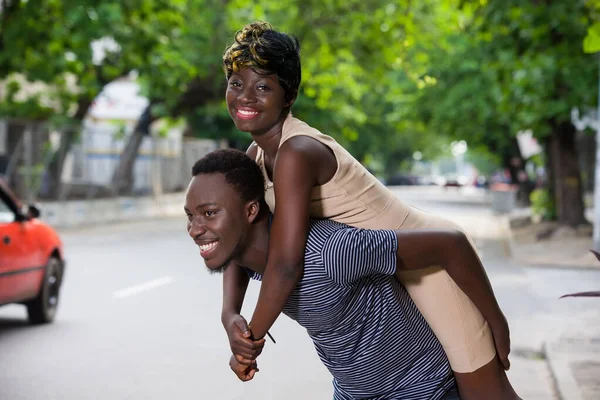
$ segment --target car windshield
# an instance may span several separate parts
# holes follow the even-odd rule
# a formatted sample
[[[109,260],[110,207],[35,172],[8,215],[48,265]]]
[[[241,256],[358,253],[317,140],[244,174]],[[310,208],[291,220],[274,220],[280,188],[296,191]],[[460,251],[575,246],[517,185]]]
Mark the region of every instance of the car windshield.
[[[4,201],[4,200],[0,199],[0,223],[7,223],[14,222],[15,218],[15,214],[13,212]]]

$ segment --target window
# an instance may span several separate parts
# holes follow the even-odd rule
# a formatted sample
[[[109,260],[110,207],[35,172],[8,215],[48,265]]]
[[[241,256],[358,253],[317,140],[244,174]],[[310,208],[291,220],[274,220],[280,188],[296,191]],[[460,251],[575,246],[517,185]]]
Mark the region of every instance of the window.
[[[15,221],[15,215],[11,209],[5,201],[5,199],[0,196],[0,223],[10,223]]]

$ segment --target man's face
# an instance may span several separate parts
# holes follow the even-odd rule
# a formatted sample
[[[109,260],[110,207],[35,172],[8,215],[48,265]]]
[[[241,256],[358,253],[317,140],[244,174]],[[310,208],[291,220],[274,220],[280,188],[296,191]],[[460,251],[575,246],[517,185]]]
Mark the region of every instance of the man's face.
[[[185,211],[188,217],[187,229],[191,237],[199,248],[201,257],[205,260],[206,265],[211,272],[223,272],[231,260],[241,253],[250,223],[246,215],[246,205],[235,190],[227,183],[223,174],[219,173],[199,174],[191,180],[186,194]]]

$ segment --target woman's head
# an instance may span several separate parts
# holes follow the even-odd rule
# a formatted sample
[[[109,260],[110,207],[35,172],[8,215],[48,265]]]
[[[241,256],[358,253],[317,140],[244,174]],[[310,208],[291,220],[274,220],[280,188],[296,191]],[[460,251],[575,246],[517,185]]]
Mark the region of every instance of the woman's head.
[[[301,79],[300,47],[297,39],[290,35],[274,30],[269,23],[257,21],[247,25],[235,35],[234,42],[226,50],[223,56],[223,65],[227,80],[234,73],[246,68],[250,68],[261,74],[276,74],[279,83],[284,90],[286,102],[291,102],[296,98]]]

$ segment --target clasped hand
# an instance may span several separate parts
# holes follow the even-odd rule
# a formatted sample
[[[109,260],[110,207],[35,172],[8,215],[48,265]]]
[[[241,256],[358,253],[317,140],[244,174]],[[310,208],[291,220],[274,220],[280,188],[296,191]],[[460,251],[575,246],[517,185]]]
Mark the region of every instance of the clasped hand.
[[[256,340],[252,340],[252,333],[245,319],[240,314],[234,314],[225,325],[232,353],[233,353],[230,359],[229,366],[239,379],[244,382],[252,380],[255,374],[258,370],[256,359],[261,353],[265,343],[265,339]]]

